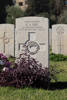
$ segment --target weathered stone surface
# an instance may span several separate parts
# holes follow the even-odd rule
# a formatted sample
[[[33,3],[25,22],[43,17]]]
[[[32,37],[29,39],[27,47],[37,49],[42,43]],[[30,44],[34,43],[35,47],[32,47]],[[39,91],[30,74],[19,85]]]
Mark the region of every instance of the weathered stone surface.
[[[37,59],[36,60],[42,63],[43,67],[48,67],[48,61],[49,63],[48,56],[48,28],[49,28],[48,24],[48,20],[47,18],[39,17],[23,17],[25,18],[20,18],[16,19],[16,32],[15,36],[16,36],[15,42],[16,40],[15,52],[15,56],[18,57],[19,53],[23,50],[23,46],[26,41],[28,41],[26,44],[28,48],[27,49],[28,53],[33,57]]]
[[[10,24],[0,24],[0,53],[4,53],[6,56],[14,56],[14,25]]]
[[[49,32],[49,46],[52,47],[52,29],[50,27]]]
[[[67,55],[67,25],[63,24],[56,24],[58,25],[53,25],[52,28],[52,52],[58,54],[62,54]]]

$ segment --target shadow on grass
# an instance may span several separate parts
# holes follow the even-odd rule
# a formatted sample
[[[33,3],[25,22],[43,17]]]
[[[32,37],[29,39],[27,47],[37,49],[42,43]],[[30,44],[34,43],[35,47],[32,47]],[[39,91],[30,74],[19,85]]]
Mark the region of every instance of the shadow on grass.
[[[40,89],[51,90],[60,90],[67,89],[67,82],[57,82],[53,83],[48,83],[45,85],[41,86],[37,86],[25,87],[21,88],[21,89],[26,88],[28,88],[38,89],[42,88]],[[11,86],[0,86],[1,87],[10,87],[15,89],[19,89],[20,88],[18,88]]]
[[[67,89],[67,82],[56,82],[54,83],[50,83],[48,89],[50,90],[63,89]]]
[[[48,83],[42,86],[37,87],[39,86],[34,87],[36,86],[32,87],[34,88],[38,88],[39,89],[40,88],[50,90],[58,90],[67,89],[67,82],[58,82],[52,83],[53,82],[49,83]]]

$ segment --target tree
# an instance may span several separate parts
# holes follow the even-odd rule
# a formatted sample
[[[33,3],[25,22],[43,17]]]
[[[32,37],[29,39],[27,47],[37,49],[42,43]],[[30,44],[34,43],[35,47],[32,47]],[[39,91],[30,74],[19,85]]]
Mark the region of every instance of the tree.
[[[64,10],[62,14],[60,15],[58,19],[58,23],[67,24],[67,10]]]
[[[64,5],[64,0],[50,0],[50,14],[54,14],[56,17],[56,22],[58,19],[58,17],[61,13],[63,9]]]
[[[28,0],[28,7],[27,11],[29,15],[36,15],[42,12],[49,12],[49,0]]]
[[[13,4],[12,0],[0,0],[0,23],[4,23],[5,22],[6,14],[7,16],[6,10],[6,6],[10,5],[14,5]]]
[[[7,23],[11,23],[14,24],[15,23],[15,19],[19,17],[23,17],[24,16],[24,12],[18,7],[14,6],[8,6],[6,9],[7,14],[6,21]]]

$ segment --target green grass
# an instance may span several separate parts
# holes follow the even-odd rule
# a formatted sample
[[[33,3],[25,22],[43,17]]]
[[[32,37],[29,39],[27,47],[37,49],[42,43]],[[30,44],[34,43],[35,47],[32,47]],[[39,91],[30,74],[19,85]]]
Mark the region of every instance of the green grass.
[[[67,61],[60,61],[58,62],[50,61],[50,65],[57,65],[57,69],[62,70],[64,71],[60,73],[57,75],[58,82],[61,81],[59,82],[63,82],[67,81]]]
[[[67,89],[59,90],[50,90],[38,89],[26,88],[22,89],[18,89],[7,87],[6,88],[2,87],[0,89],[0,100],[6,100],[4,99],[9,100],[67,100]]]
[[[11,87],[0,87],[0,100],[67,100],[67,87],[65,87],[61,89],[56,88],[53,90],[38,89],[34,88],[28,88],[18,89]],[[67,82],[67,61],[60,61],[58,62],[54,61],[50,61],[50,64],[53,65],[57,64],[59,66],[56,68],[61,69],[65,70],[61,73],[57,75],[58,82]],[[61,88],[63,85],[62,83],[62,85]]]

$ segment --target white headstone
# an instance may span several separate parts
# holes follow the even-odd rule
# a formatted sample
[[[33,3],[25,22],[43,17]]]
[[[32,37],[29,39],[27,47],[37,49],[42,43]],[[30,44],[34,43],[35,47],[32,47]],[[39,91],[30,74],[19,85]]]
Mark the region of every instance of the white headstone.
[[[50,27],[49,32],[49,46],[52,47],[52,29]]]
[[[14,56],[14,25],[10,24],[0,24],[0,53],[2,53],[6,55],[7,56]]]
[[[53,25],[52,28],[52,52],[58,54],[62,54],[67,55],[67,25],[63,24],[56,24],[58,25]]]
[[[42,63],[43,67],[48,67],[48,61],[49,63],[48,56],[48,27],[49,29],[48,22],[48,18],[38,17],[23,17],[25,18],[20,18],[16,19],[16,35],[15,35],[16,37],[15,42],[16,40],[15,55],[17,58],[21,50],[23,50],[23,46],[26,41],[29,41],[27,42],[27,46],[28,54],[29,52],[31,56],[35,58],[35,59],[41,63]]]

